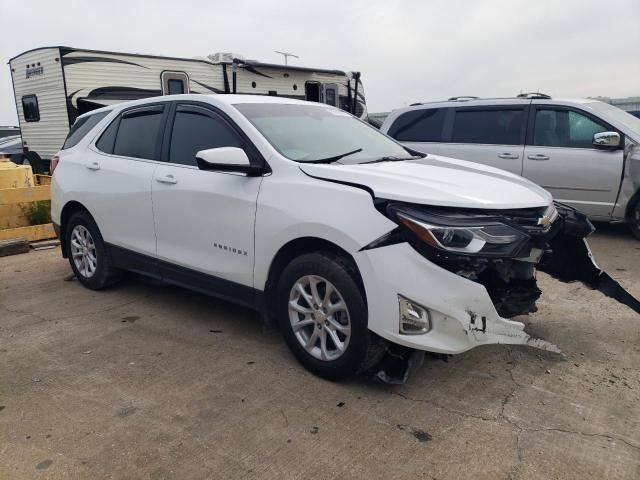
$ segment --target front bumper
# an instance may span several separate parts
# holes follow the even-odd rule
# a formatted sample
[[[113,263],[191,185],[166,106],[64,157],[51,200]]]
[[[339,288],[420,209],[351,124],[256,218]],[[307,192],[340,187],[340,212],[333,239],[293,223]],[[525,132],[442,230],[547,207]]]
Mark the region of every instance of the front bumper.
[[[360,251],[355,258],[363,278],[369,310],[369,330],[394,343],[420,350],[448,354],[460,353],[479,345],[494,344],[526,344],[553,351],[559,351],[555,346],[542,340],[532,338],[525,332],[523,323],[503,318],[498,314],[485,286],[450,272],[429,261],[405,242],[378,248]],[[431,331],[421,335],[405,335],[400,333],[398,293],[428,308],[431,316]]]

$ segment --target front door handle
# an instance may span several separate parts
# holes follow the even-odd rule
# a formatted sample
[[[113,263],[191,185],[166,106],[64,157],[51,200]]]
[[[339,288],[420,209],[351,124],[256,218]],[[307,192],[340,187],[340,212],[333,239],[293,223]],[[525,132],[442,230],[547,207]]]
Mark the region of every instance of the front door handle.
[[[100,166],[98,162],[95,161],[91,163],[86,165],[86,168],[91,170],[96,171],[100,169]]]
[[[156,180],[157,182],[165,184],[177,184],[177,180],[173,175],[169,174],[168,174],[161,177],[157,177]]]
[[[550,157],[546,155],[542,154],[534,154],[532,155],[528,155],[528,159],[533,160],[540,161],[549,160]]]
[[[499,154],[498,157],[504,159],[518,159],[519,157],[519,155],[511,153],[505,152],[506,153]]]

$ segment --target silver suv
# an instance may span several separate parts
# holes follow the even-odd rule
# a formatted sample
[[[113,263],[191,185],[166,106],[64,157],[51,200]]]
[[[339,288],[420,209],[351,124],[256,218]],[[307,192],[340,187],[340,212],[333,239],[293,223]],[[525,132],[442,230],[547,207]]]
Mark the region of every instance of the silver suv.
[[[481,99],[474,97],[456,97],[444,102],[423,103],[393,111],[386,119],[380,130],[415,150],[477,162],[512,172],[533,181],[548,190],[556,200],[578,209],[594,220],[610,222],[627,222],[640,240],[640,120],[617,107],[592,99],[555,99],[543,94],[521,94],[514,98]]]

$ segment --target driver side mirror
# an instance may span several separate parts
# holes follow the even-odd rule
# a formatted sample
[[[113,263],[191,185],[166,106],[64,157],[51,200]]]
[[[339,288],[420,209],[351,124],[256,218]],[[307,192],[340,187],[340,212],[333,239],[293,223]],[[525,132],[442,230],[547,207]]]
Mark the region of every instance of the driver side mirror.
[[[259,167],[252,165],[248,157],[243,149],[235,147],[221,147],[202,150],[196,153],[196,159],[199,169],[204,170],[245,173],[248,175],[258,175],[263,173],[263,169]]]
[[[604,148],[616,148],[620,146],[621,140],[620,134],[616,132],[608,131],[610,132],[602,132],[594,134],[592,142],[595,147]]]

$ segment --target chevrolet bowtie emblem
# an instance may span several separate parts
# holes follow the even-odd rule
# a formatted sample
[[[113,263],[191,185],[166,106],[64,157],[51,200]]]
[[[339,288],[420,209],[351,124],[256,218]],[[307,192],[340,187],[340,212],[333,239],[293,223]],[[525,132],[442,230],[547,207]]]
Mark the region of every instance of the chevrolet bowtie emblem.
[[[542,216],[544,217],[539,218],[537,224],[542,226],[547,227],[552,223],[552,221],[550,217],[546,215]]]

